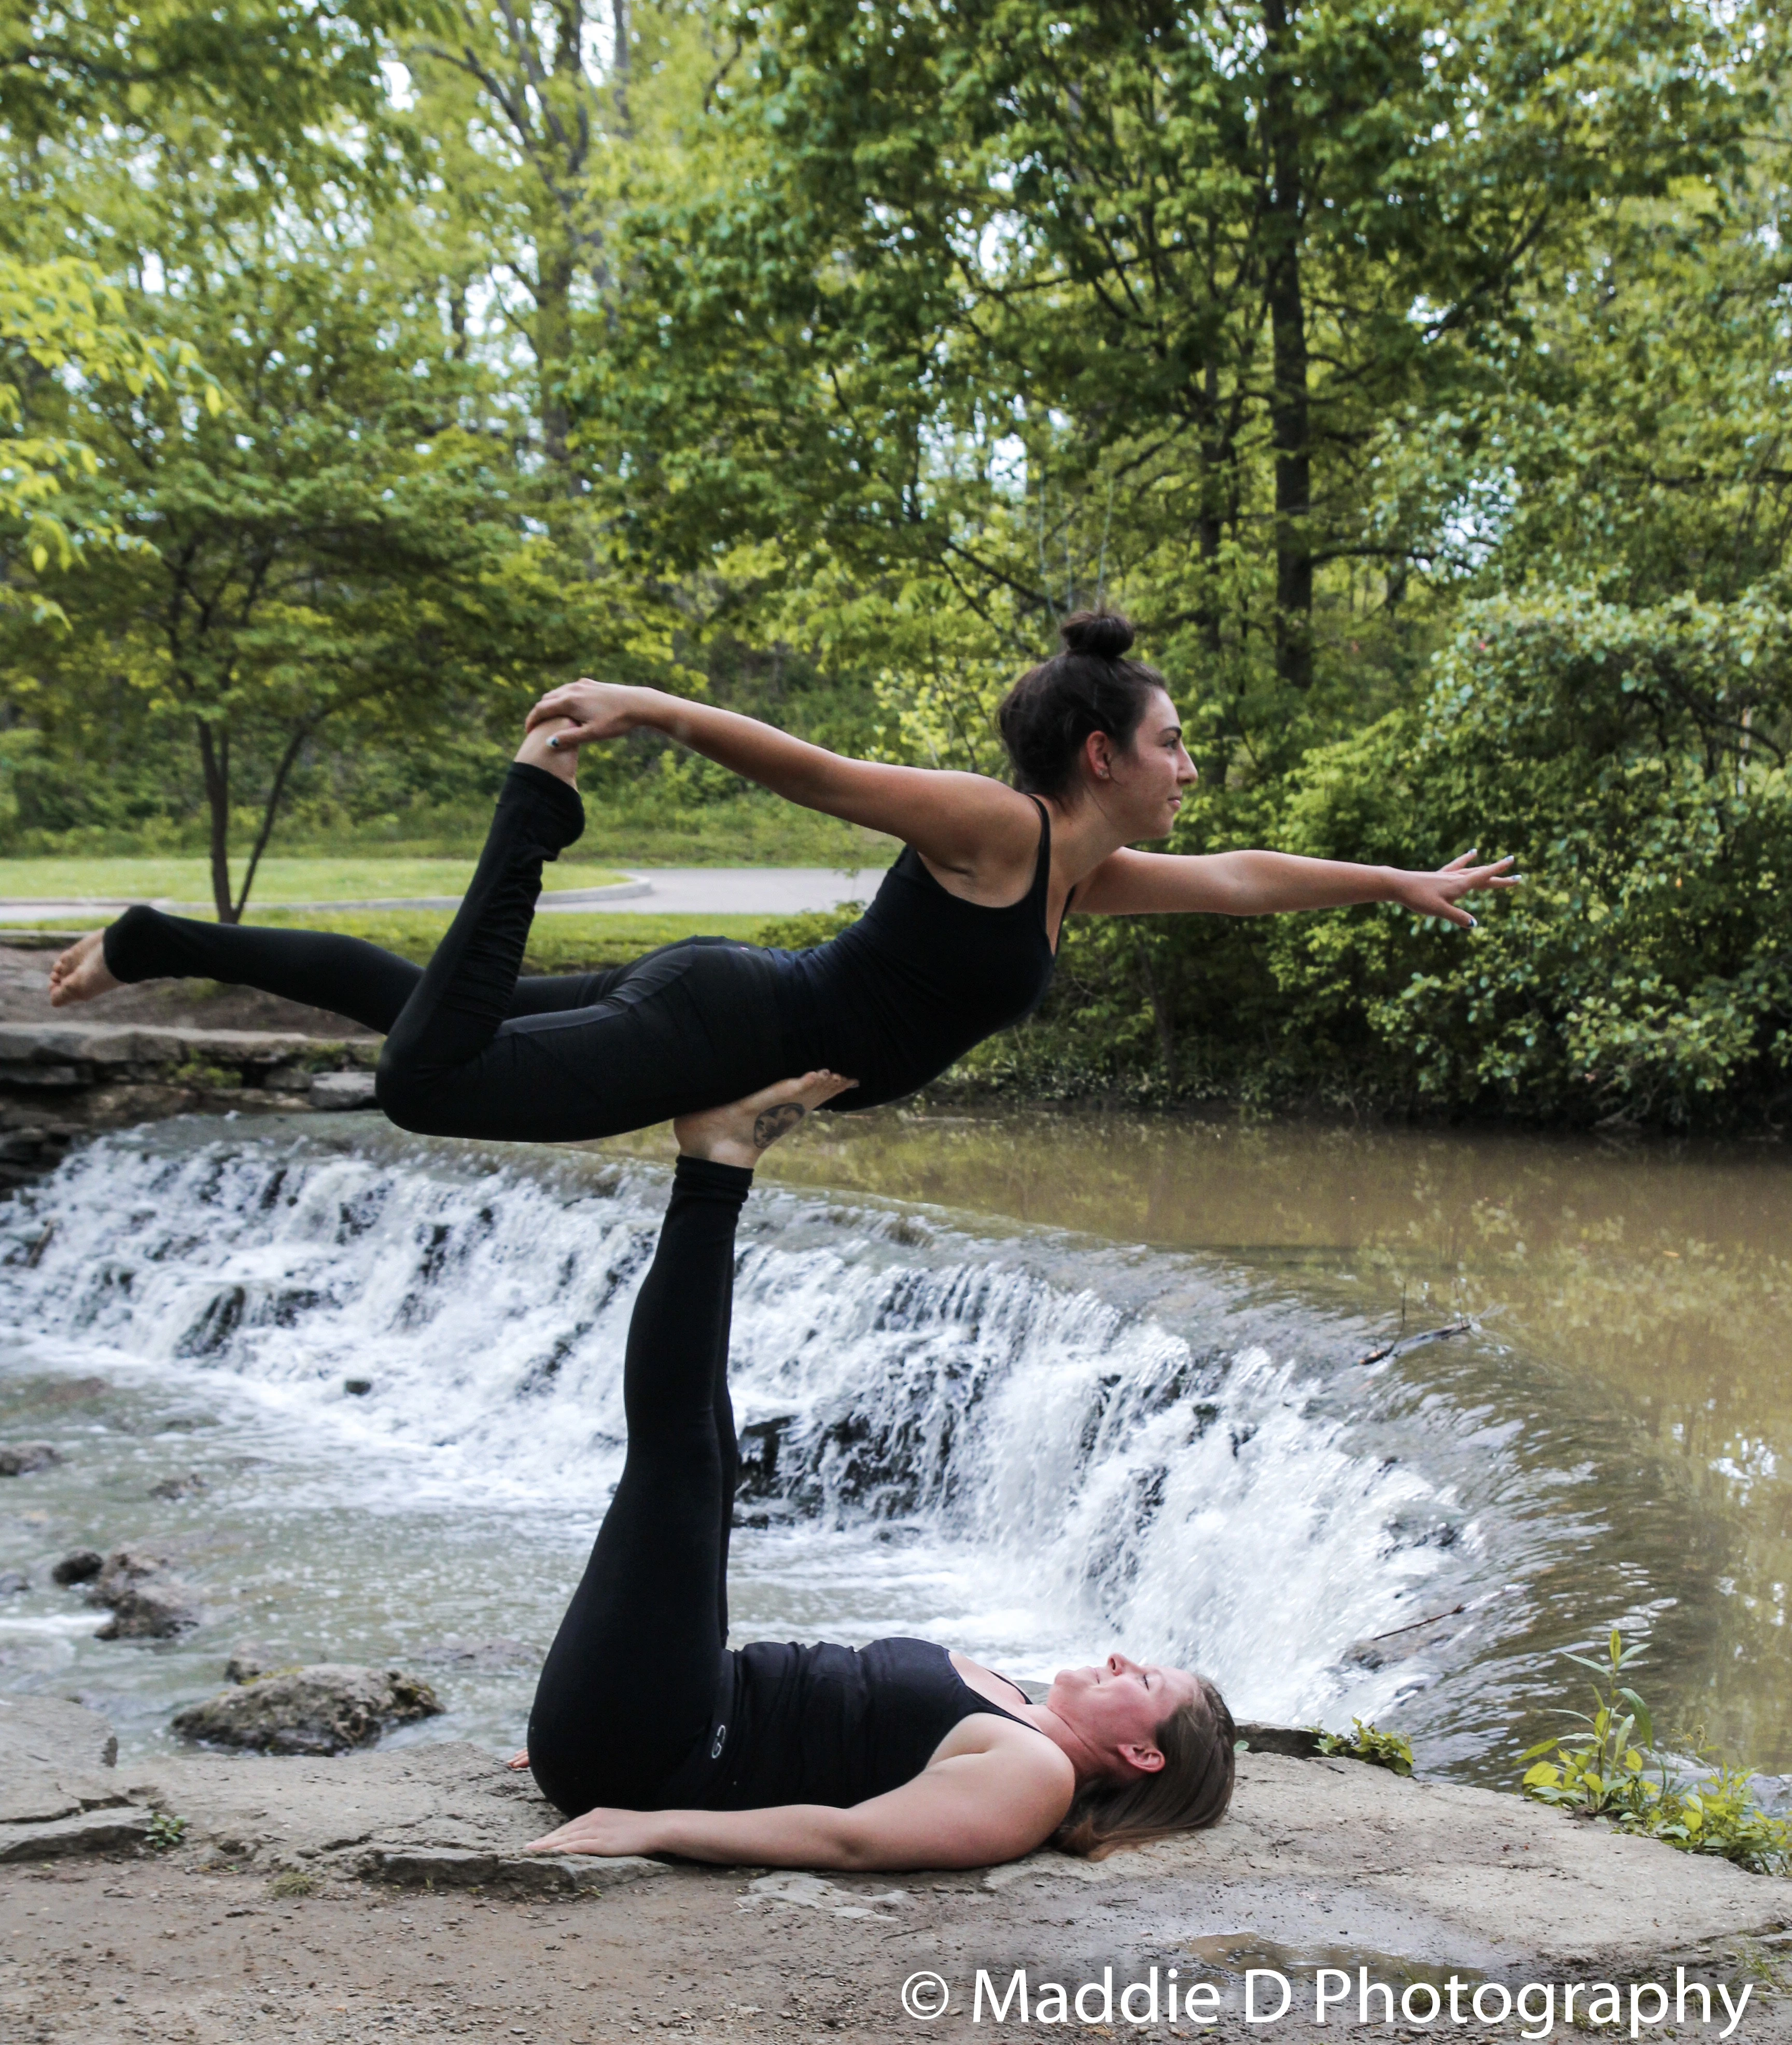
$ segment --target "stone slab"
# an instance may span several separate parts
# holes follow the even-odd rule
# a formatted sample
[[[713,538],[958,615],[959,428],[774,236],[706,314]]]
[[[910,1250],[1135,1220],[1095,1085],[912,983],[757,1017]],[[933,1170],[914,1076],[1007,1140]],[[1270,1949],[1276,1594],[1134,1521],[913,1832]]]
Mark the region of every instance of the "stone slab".
[[[103,1852],[141,1844],[151,1835],[152,1813],[147,1810],[121,1806],[81,1813],[44,1823],[0,1826],[0,1865]]]
[[[66,1700],[42,1696],[0,1693],[0,1827],[57,1821],[95,1808],[123,1804],[125,1795],[113,1769],[117,1743],[110,1727],[101,1716]]]
[[[372,1057],[378,1046],[290,1033],[72,1021],[67,1022],[0,1022],[0,1065],[90,1065],[100,1067],[177,1065],[193,1061],[242,1066],[276,1065],[321,1053],[336,1054],[353,1063]]]
[[[1344,1758],[1309,1758],[1252,1750],[1241,1754],[1232,1811],[1219,1827],[1090,1864],[1044,1851],[1003,1867],[951,1876],[952,1891],[980,1893],[1011,1929],[1004,1943],[1024,1958],[1034,1929],[1059,1951],[1109,1950],[1118,1965],[1131,1953],[1190,1949],[1220,1968],[1340,1965],[1340,1954],[1516,1978],[1542,1969],[1644,1972],[1679,1961],[1709,1964],[1713,1955],[1779,1952],[1792,1927],[1792,1885],[1567,1818],[1517,1797],[1458,1785],[1414,1781]],[[40,1717],[48,1701],[0,1697],[0,1723],[17,1810],[44,1811],[101,1783],[132,1808],[78,1811],[0,1826],[0,1859],[99,1851],[144,1835],[152,1808],[186,1820],[186,1850],[271,1872],[290,1867],[416,1887],[525,1888],[540,1894],[650,1885],[698,1907],[705,1871],[641,1861],[526,1857],[521,1849],[558,1820],[529,1781],[468,1743],[413,1744],[321,1760],[169,1754],[107,1770],[97,1720]],[[45,1750],[59,1722],[68,1728],[68,1751]]]
[[[988,1872],[984,1885],[998,1892],[1029,1884],[1148,1891],[1190,1904],[1196,1935],[1219,1939],[1242,1925],[1292,1950],[1348,1945],[1432,1963],[1500,1972],[1520,1963],[1643,1965],[1667,1954],[1775,1935],[1792,1927],[1792,1882],[1748,1874],[1729,1863],[1571,1819],[1516,1795],[1407,1778],[1350,1759],[1298,1758],[1252,1751],[1240,1754],[1232,1808],[1221,1827],[1091,1863],[1045,1852]]]
[[[671,1872],[668,1864],[639,1856],[610,1857],[530,1855],[430,1847],[375,1845],[364,1850],[355,1860],[356,1871],[369,1877],[410,1886],[500,1887],[525,1893],[573,1894],[598,1892]]]

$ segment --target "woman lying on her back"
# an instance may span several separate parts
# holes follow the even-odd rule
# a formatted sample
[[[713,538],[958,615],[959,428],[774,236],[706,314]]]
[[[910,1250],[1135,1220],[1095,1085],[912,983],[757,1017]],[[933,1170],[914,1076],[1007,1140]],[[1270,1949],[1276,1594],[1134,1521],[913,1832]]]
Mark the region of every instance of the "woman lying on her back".
[[[607,1136],[743,1097],[787,1073],[826,1068],[856,1075],[853,1109],[890,1101],[926,1084],[981,1039],[1022,1018],[1044,997],[1064,915],[1186,911],[1243,915],[1384,901],[1465,926],[1464,894],[1506,884],[1506,861],[1476,867],[1469,854],[1429,873],[1248,851],[1175,857],[1131,849],[1169,832],[1194,771],[1161,676],[1125,657],[1132,629],[1117,616],[1079,614],[1063,624],[1064,650],[1018,680],[1000,711],[1015,786],[986,776],[847,760],[744,717],[647,689],[583,680],[552,691],[536,706],[467,896],[427,969],[346,935],[201,922],[140,906],[57,961],[50,992],[58,1006],[156,976],[208,976],[334,1011],[386,1034],[376,1099],[395,1123],[421,1134],[562,1142]],[[906,845],[865,915],[831,942],[803,952],[779,952],[711,937],[686,940],[607,972],[518,979],[543,866],[579,837],[584,815],[573,786],[577,746],[645,728],[663,732],[794,802],[901,838]]]
[[[676,1124],[681,1153],[654,1261],[634,1307],[625,1361],[627,1458],[590,1561],[547,1659],[531,1714],[527,1752],[516,1758],[571,1822],[533,1843],[542,1852],[672,1854],[720,1862],[840,1870],[982,1866],[1021,1856],[1048,1840],[1090,1855],[1218,1821],[1233,1785],[1233,1723],[1219,1693],[1201,1675],[1110,1656],[1103,1666],[1060,1673],[1042,1704],[964,1656],[919,1639],[879,1639],[863,1648],[761,1642],[728,1650],[727,1579],[729,1531],[738,1462],[726,1373],[736,1227],[759,1152],[849,1082],[816,1072]]]

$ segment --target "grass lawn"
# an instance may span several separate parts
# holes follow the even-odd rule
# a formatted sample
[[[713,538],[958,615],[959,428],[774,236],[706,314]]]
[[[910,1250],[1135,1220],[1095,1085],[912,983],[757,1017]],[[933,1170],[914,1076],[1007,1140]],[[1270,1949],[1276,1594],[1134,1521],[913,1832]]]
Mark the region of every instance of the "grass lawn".
[[[346,858],[268,857],[258,867],[249,908],[292,903],[460,895],[474,870],[472,859],[386,857],[371,853]],[[193,857],[59,857],[0,859],[0,899],[62,900],[87,899],[166,900],[211,909],[208,862]],[[546,868],[543,884],[549,891],[608,885],[625,878],[621,872],[584,863],[560,862]]]
[[[627,962],[657,947],[695,935],[718,935],[753,942],[774,921],[762,915],[701,916],[560,913],[535,919],[525,955],[525,970],[539,973],[597,970]],[[421,963],[432,955],[451,920],[446,911],[350,911],[329,915],[272,910],[257,916],[252,909],[249,922],[286,927],[325,928],[356,936]]]

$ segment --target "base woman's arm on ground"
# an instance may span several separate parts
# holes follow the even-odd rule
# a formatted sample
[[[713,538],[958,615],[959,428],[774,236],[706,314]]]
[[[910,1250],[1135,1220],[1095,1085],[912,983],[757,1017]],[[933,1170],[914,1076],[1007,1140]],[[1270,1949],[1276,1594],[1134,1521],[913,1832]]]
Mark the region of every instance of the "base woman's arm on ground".
[[[713,1862],[854,1870],[983,1866],[1015,1858],[1044,1843],[1063,1821],[1076,1790],[1075,1770],[1060,1750],[1037,1735],[995,1717],[979,1716],[961,1723],[959,1739],[975,1745],[937,1760],[900,1787],[848,1808],[804,1803],[737,1812],[681,1809],[644,1812],[598,1808],[589,1811],[531,1845],[533,1852],[580,1854],[663,1854]]]

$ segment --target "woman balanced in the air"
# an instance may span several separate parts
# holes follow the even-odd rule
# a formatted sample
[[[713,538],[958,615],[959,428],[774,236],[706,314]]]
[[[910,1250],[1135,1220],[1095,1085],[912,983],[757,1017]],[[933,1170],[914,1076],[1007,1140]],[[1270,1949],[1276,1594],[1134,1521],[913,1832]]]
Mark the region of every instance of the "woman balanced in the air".
[[[1194,1673],[1109,1656],[1103,1665],[1060,1673],[1042,1703],[967,1658],[918,1639],[883,1639],[864,1646],[761,1642],[728,1649],[727,1581],[729,1526],[739,1461],[726,1376],[736,1223],[760,1152],[850,1082],[813,1071],[744,1101],[679,1119],[679,1158],[656,1255],[632,1316],[624,1369],[627,1458],[587,1566],[546,1661],[531,1712],[525,1765],[569,1823],[535,1843],[540,1851],[614,1855],[664,1853],[733,1863],[874,1870],[980,1866],[1015,1858],[1051,1839],[1088,1854],[1217,1822],[1229,1800],[1234,1777],[1233,1723],[1216,1689]]]
[[[643,688],[583,680],[548,693],[534,708],[468,893],[427,969],[340,934],[202,923],[140,906],[57,961],[50,992],[58,1006],[157,976],[199,976],[254,988],[339,1013],[386,1034],[376,1099],[393,1122],[418,1133],[552,1142],[610,1135],[742,1097],[789,1073],[824,1068],[855,1074],[854,1109],[892,1100],[927,1083],[981,1039],[1025,1016],[1046,993],[1064,915],[1179,912],[1249,915],[1384,901],[1468,926],[1464,895],[1510,884],[1509,861],[1476,866],[1468,853],[1436,872],[1407,871],[1253,850],[1179,857],[1129,849],[1168,834],[1194,771],[1162,677],[1126,655],[1132,628],[1114,615],[1078,614],[1062,626],[1065,649],[1015,683],[999,711],[1015,785],[984,776],[848,760],[744,716]],[[827,945],[790,953],[714,938],[685,940],[606,973],[518,978],[543,868],[581,834],[583,811],[574,788],[577,746],[656,729],[794,802],[902,838],[906,846],[864,916]]]

